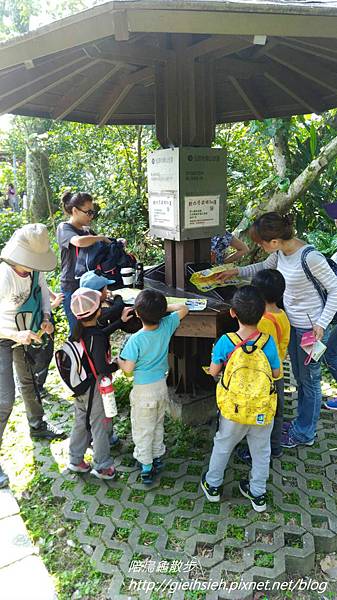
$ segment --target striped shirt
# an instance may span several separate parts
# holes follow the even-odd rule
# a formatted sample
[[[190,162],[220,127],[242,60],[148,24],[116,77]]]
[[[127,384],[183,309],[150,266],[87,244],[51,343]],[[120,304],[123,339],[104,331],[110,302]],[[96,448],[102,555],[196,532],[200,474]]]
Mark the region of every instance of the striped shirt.
[[[324,307],[320,297],[311,281],[309,281],[302,268],[301,261],[302,252],[309,245],[305,245],[290,255],[285,255],[281,250],[277,253],[272,253],[265,261],[244,267],[238,267],[239,275],[243,277],[252,277],[259,271],[263,269],[278,269],[285,278],[286,286],[283,300],[286,313],[292,326],[305,329],[312,329],[310,321],[326,329],[337,311],[337,277],[330,267],[324,256],[317,251],[310,252],[305,259],[311,272],[327,292],[327,301]]]

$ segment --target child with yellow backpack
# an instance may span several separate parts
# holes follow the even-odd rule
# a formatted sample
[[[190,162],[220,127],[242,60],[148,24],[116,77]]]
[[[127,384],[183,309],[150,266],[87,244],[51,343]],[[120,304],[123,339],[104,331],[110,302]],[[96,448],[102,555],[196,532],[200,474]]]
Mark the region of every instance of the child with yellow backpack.
[[[274,424],[271,436],[271,458],[278,458],[282,456],[281,440],[283,432],[289,427],[289,423],[283,423],[284,405],[284,391],[283,362],[286,356],[290,338],[290,325],[286,312],[277,306],[281,301],[285,290],[285,280],[282,274],[276,269],[263,269],[256,274],[252,280],[252,285],[256,286],[264,299],[266,303],[266,307],[265,312],[258,324],[257,328],[260,332],[270,334],[273,338],[276,344],[280,360],[280,375],[276,378],[275,383],[277,398],[277,408],[274,420]],[[251,465],[251,457],[248,447],[238,449],[236,453],[241,460],[247,464]]]
[[[224,372],[217,386],[217,402],[220,412],[219,428],[214,438],[214,443],[208,471],[202,478],[201,486],[209,502],[219,502],[225,470],[233,449],[246,436],[252,459],[251,479],[240,481],[239,488],[242,495],[249,499],[255,511],[262,512],[266,510],[265,491],[269,472],[270,452],[270,438],[277,404],[274,380],[280,373],[280,362],[276,346],[272,336],[258,331],[257,325],[265,311],[265,301],[256,287],[246,285],[237,290],[233,297],[230,313],[233,318],[237,318],[239,325],[237,332],[224,334],[214,346],[209,373],[214,376],[219,375],[224,366]]]

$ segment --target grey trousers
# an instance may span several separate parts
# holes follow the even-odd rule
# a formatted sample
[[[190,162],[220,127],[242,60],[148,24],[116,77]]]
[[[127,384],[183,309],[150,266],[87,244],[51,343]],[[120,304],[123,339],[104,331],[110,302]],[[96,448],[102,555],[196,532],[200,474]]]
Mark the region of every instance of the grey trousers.
[[[35,390],[30,370],[26,363],[22,345],[16,348],[12,348],[14,342],[3,338],[0,342],[0,445],[5,428],[12,411],[15,400],[15,386],[13,370],[13,363],[14,363],[20,390],[25,406],[27,418],[30,426],[35,428],[40,425],[44,414],[43,408],[38,398],[36,397]]]
[[[112,429],[112,420],[105,417],[102,398],[96,386],[95,388],[90,416],[91,435],[87,430],[86,425],[86,417],[90,393],[89,389],[84,395],[76,397],[74,403],[74,423],[70,438],[69,449],[69,455],[70,463],[77,465],[83,461],[84,455],[90,443],[92,434],[93,446],[93,466],[98,470],[108,468],[113,465],[113,461],[110,455],[110,444],[109,440]]]
[[[252,460],[252,469],[250,475],[250,490],[254,496],[259,496],[266,492],[266,482],[269,476],[269,466],[271,450],[270,443],[270,439],[273,423],[265,426],[251,425],[243,425],[226,419],[220,415],[219,428],[214,438],[214,443],[206,479],[207,483],[213,487],[217,487],[222,484],[225,470],[233,449],[246,436]]]

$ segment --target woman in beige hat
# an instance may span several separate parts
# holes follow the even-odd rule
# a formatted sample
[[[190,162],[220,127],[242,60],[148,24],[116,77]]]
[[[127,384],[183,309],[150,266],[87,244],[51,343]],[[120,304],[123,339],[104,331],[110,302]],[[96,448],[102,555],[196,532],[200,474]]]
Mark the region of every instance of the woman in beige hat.
[[[40,337],[33,331],[23,325],[24,319],[17,325],[18,312],[30,296],[34,272],[39,272],[38,281],[42,296],[41,305],[42,313],[38,326],[42,332],[50,335],[53,331],[53,326],[50,320],[50,304],[49,293],[43,272],[54,270],[57,260],[49,245],[48,233],[45,225],[39,223],[26,225],[16,231],[4,247],[0,256],[2,261],[0,265],[0,443],[15,400],[15,385],[13,371],[14,364],[30,428],[30,434],[32,438],[56,439],[64,439],[64,433],[55,431],[43,420],[44,412],[40,400],[36,395],[32,374],[25,359],[24,346],[40,342]],[[8,484],[8,477],[0,468],[0,488]]]

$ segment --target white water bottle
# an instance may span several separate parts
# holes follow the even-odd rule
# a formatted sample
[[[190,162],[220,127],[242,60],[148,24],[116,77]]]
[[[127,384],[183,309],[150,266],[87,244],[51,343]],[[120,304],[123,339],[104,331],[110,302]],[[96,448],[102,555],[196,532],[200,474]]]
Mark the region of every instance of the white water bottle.
[[[100,381],[99,388],[102,397],[104,409],[105,414],[108,419],[117,415],[117,409],[112,381],[109,376],[103,376]]]

